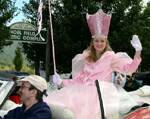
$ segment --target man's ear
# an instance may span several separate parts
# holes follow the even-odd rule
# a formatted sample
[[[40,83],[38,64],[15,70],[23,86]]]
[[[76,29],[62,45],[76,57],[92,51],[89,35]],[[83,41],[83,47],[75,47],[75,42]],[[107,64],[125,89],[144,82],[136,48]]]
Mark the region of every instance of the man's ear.
[[[37,90],[36,89],[32,89],[31,92],[35,97],[37,93]]]

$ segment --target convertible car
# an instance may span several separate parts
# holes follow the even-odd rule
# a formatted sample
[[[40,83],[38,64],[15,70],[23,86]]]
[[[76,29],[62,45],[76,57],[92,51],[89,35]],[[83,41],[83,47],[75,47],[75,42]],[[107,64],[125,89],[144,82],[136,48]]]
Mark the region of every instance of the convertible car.
[[[136,90],[128,92],[122,89],[124,88],[117,86],[111,83],[105,83],[97,81],[97,85],[96,86],[98,90],[97,90],[99,93],[99,99],[101,103],[100,107],[101,117],[98,118],[101,119],[105,119],[103,118],[112,119],[149,119],[150,117],[150,87],[149,85],[145,85]],[[16,85],[15,81],[12,80],[8,78],[2,78],[1,76],[0,81],[0,116],[1,116],[5,115],[8,111],[16,107],[21,105],[22,104],[17,104],[10,100],[9,101],[9,97],[13,91],[14,90],[15,90]],[[75,114],[68,108],[64,106],[57,104],[59,105],[52,104],[47,100],[45,98],[45,100],[49,105],[52,111],[53,119],[76,119],[75,116]],[[105,96],[107,96],[106,92],[105,94],[105,88],[111,87],[117,91],[119,95],[119,103],[114,102],[110,102],[113,104],[109,104],[106,99]],[[111,112],[111,116],[106,114],[110,114],[111,110],[113,113],[113,110],[108,109],[109,107],[110,106],[114,104],[119,104],[119,108],[117,114],[116,111],[113,115]],[[49,85],[49,89],[48,92],[50,93],[52,91]],[[112,97],[111,98],[115,100],[116,97],[112,95]],[[108,85],[105,87],[105,84]],[[114,108],[112,107],[111,107],[112,109]]]

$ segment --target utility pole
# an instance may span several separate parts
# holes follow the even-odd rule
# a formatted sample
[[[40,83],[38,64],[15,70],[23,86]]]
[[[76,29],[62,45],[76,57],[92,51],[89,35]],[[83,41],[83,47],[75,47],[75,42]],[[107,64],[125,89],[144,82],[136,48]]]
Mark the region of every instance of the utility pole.
[[[46,40],[46,64],[45,64],[46,65],[45,68],[46,68],[46,79],[48,83],[50,78],[50,51],[52,50],[50,48],[51,48],[51,43],[50,43],[50,30],[49,27],[47,28],[47,40]],[[48,22],[49,23],[49,22]],[[49,26],[49,25],[48,26]]]
[[[47,21],[48,25],[47,32],[47,37],[46,52],[46,78],[48,82],[51,78],[50,75],[51,73],[51,75],[54,74],[56,72],[56,68],[55,55],[55,49],[54,45],[53,30],[52,17],[52,13],[51,4],[52,0],[48,0],[48,4],[49,8],[48,7],[49,13],[49,21]],[[51,56],[50,54],[52,54],[52,64],[54,65],[51,65],[51,59],[50,55]]]

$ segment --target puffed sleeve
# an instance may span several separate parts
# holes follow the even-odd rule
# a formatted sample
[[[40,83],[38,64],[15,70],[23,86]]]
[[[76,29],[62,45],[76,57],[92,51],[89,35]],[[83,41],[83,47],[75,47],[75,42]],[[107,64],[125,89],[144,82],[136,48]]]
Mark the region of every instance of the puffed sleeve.
[[[139,65],[140,65],[141,59],[141,58],[134,57],[134,59],[132,59],[126,54],[128,53],[121,52],[114,54],[114,56],[112,58],[112,63],[111,63],[113,70],[121,73],[129,74],[129,75],[136,71],[137,70]]]
[[[77,74],[83,70],[85,62],[85,60],[88,55],[88,51],[86,50],[81,54],[77,54],[72,60],[72,77],[74,78]]]
[[[89,52],[90,51],[85,50],[85,52],[84,50],[82,54],[77,54],[72,60],[72,79],[68,80],[63,80],[63,85],[65,86],[74,84],[78,83],[82,83],[82,81],[81,80],[77,80],[79,79],[75,77],[79,77],[78,76],[84,69],[86,57],[88,56]]]

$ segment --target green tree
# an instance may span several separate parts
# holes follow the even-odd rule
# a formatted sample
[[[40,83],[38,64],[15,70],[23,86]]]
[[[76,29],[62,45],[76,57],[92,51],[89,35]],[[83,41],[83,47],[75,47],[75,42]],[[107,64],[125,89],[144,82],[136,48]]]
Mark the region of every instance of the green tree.
[[[144,17],[146,14],[145,10],[150,8],[148,7],[144,8],[142,2],[142,0],[112,0],[114,1],[108,0],[57,0],[52,3],[53,15],[52,13],[53,20],[54,36],[56,52],[56,59],[57,69],[61,72],[70,72],[71,70],[71,61],[75,54],[80,53],[88,46],[90,41],[91,37],[87,24],[86,19],[86,13],[94,13],[100,8],[101,8],[106,12],[112,13],[112,17],[109,35],[109,40],[113,49],[117,52],[119,51],[123,51],[127,52],[130,56],[133,56],[134,50],[130,44],[130,40],[131,40],[133,34],[138,34],[141,40],[142,39],[148,39],[148,35],[147,37],[145,32],[141,29],[146,22],[147,17]],[[28,19],[35,23],[36,19],[35,11],[37,11],[37,2],[34,0],[30,0],[29,4],[25,4],[24,11]],[[47,22],[49,18],[47,1],[45,1],[43,10],[43,26],[47,28],[48,26]],[[146,44],[142,41],[144,48]],[[40,50],[40,52],[45,52],[45,50]],[[142,70],[143,69],[147,66],[142,66]],[[143,51],[148,53],[147,49],[143,49],[147,51]],[[146,16],[149,16],[148,12]]]
[[[53,27],[55,27],[55,34],[57,34],[57,36],[55,36],[57,52],[60,55],[56,55],[57,61],[59,65],[63,66],[62,71],[67,71],[71,70],[69,69],[71,65],[71,60],[75,54],[82,52],[89,44],[89,42],[91,38],[87,23],[86,22],[86,13],[94,13],[100,8],[101,8],[107,13],[112,13],[112,17],[109,35],[109,40],[113,49],[117,52],[120,51],[125,51],[131,56],[133,56],[134,50],[131,46],[130,43],[131,38],[133,34],[137,34],[140,35],[138,31],[138,28],[142,26],[138,23],[138,22],[142,14],[141,10],[142,12],[143,7],[141,1],[143,0],[112,0],[114,1],[106,0],[74,0],[69,1],[67,0],[58,0],[53,6],[55,7],[54,12],[54,19],[57,25]],[[140,38],[142,37],[141,35]]]
[[[16,71],[21,71],[21,70],[23,66],[23,57],[21,53],[21,51],[19,47],[17,47],[17,49],[15,51],[15,56],[13,62],[15,66]]]
[[[144,71],[150,70],[150,61],[149,63],[150,55],[150,51],[149,53],[150,45],[150,40],[149,42],[150,34],[150,1],[147,5],[147,6],[143,11],[143,13],[141,15],[139,21],[138,19],[138,24],[140,24],[137,30],[138,30],[139,33],[141,37],[141,41],[143,46],[142,57],[142,62],[141,69]]]
[[[40,62],[40,61],[44,62],[45,65],[46,51],[46,45],[44,44],[27,43],[22,43],[23,49],[25,50],[23,50],[26,55],[28,59],[32,64],[35,68],[35,74],[39,74]],[[29,22],[34,25],[37,26],[37,13],[38,5],[39,5],[37,0],[30,0],[29,3],[24,3],[24,7],[22,9],[26,18],[26,21]],[[46,12],[47,17],[44,17],[43,24],[43,28],[47,28],[48,12],[47,14],[48,10],[49,9],[42,9],[44,10],[43,14],[45,15]],[[46,39],[47,37],[46,33],[41,35]],[[45,67],[44,65],[43,67]]]
[[[14,7],[15,3],[16,2],[12,2],[12,0],[0,0],[0,34],[1,32],[0,39],[0,50],[2,49],[4,45],[7,45],[11,43],[5,42],[5,40],[9,38],[9,28],[7,27],[7,23],[10,22],[10,21],[13,17],[16,10],[15,5]]]

